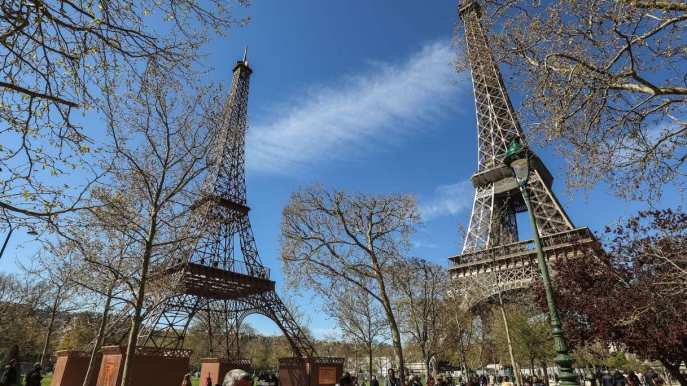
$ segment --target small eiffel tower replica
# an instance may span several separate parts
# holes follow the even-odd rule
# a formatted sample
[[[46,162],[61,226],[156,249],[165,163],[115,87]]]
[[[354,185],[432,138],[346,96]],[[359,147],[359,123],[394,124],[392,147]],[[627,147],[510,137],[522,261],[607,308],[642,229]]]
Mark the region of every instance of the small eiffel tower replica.
[[[526,207],[511,169],[504,161],[508,147],[515,140],[526,148],[530,158],[530,175],[526,187],[532,202],[532,207],[542,240],[545,255],[550,261],[557,258],[576,256],[597,247],[597,243],[589,229],[585,227],[575,227],[551,189],[553,177],[541,160],[531,149],[527,149],[527,142],[509,98],[499,70],[493,58],[486,35],[480,20],[481,14],[477,0],[463,0],[459,6],[459,14],[463,22],[467,44],[467,56],[470,63],[477,118],[478,146],[478,170],[471,178],[475,191],[472,211],[462,253],[449,259],[452,263],[449,269],[458,295],[462,298],[466,306],[470,308],[489,301],[499,293],[528,288],[539,275],[537,267],[533,240],[519,240],[515,213],[526,211]]]
[[[209,157],[209,171],[192,211],[187,233],[193,241],[181,255],[183,259],[167,264],[155,280],[170,283],[173,294],[147,321],[138,339],[139,346],[173,350],[182,348],[188,328],[196,316],[207,328],[209,350],[216,356],[235,357],[234,345],[238,345],[239,325],[248,314],[262,314],[273,320],[284,333],[296,357],[307,358],[315,354],[313,346],[275,291],[275,283],[270,278],[270,274],[259,258],[248,215],[245,176],[245,140],[247,125],[247,104],[251,71],[245,55],[234,67],[230,94],[223,108],[220,126],[215,134],[213,150]]]

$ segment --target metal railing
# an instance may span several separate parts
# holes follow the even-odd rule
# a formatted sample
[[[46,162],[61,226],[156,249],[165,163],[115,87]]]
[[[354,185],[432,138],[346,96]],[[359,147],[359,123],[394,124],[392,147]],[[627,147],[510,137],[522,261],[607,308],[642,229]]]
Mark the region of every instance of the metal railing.
[[[270,269],[260,264],[249,264],[242,260],[233,260],[235,259],[221,261],[214,259],[193,258],[189,263],[203,266],[211,269],[213,268],[221,270],[244,275],[260,279],[270,280]],[[180,271],[186,266],[186,262],[179,261],[175,264],[169,264],[169,261],[151,268],[152,277],[157,278]]]
[[[209,267],[253,277],[261,279],[265,279],[269,280],[270,276],[270,270],[262,265],[258,264],[251,264],[241,260],[228,260],[220,261],[213,259],[205,260],[207,259],[199,259],[190,262]]]
[[[496,261],[508,259],[520,255],[528,255],[535,252],[535,247],[534,240],[530,239],[485,249],[456,256],[450,258],[454,266],[475,264],[487,261]],[[552,249],[567,245],[578,244],[582,241],[591,242],[597,241],[588,227],[583,227],[571,230],[548,235],[541,237],[542,246],[545,252]]]

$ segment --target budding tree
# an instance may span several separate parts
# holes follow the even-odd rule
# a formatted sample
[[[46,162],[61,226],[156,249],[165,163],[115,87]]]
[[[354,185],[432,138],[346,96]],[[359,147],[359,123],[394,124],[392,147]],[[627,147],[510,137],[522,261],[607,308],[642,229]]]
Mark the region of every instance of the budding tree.
[[[120,94],[122,89],[135,89],[141,80],[148,61],[155,60],[160,70],[170,77],[189,72],[197,56],[199,47],[214,33],[222,34],[232,26],[243,21],[234,18],[230,10],[231,0],[213,0],[200,2],[195,0],[141,1],[117,0],[102,1],[88,0],[11,0],[0,3],[0,97],[0,206],[12,215],[36,216],[53,220],[53,216],[78,207],[83,191],[101,174],[84,175],[94,161],[89,155],[102,145],[95,139],[101,136],[93,127],[83,127],[83,120],[73,116],[77,109],[80,114],[98,117],[106,105],[106,96]],[[103,80],[113,78],[118,80],[117,88],[110,87]],[[81,178],[71,178],[78,167]],[[236,0],[236,4],[247,5],[248,0]],[[78,186],[64,186],[66,180]]]
[[[99,229],[111,233],[113,239],[123,243],[124,258],[129,260],[127,275],[121,277],[125,286],[130,288],[131,320],[121,386],[127,385],[131,360],[146,311],[154,305],[148,292],[152,270],[173,258],[182,258],[180,250],[191,241],[185,226],[199,186],[207,168],[208,153],[219,122],[221,91],[207,88],[195,88],[174,81],[159,71],[155,64],[151,61],[139,92],[116,97],[111,95],[107,101],[108,129],[113,140],[112,163],[112,179],[108,185],[93,192],[100,204],[91,211]],[[165,299],[155,298],[158,303]]]
[[[484,0],[486,20],[495,24],[490,36],[496,57],[506,63],[514,85],[522,88],[525,110],[523,116],[532,134],[530,138],[554,142],[569,162],[569,181],[572,186],[589,186],[601,180],[608,181],[622,196],[635,197],[641,196],[658,197],[666,183],[684,185],[687,160],[687,5],[683,1],[619,0],[568,1]]]

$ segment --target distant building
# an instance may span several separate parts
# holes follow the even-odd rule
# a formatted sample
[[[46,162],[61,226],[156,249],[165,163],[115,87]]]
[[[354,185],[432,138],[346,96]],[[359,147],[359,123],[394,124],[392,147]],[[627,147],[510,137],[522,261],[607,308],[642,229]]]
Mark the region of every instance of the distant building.
[[[398,372],[398,364],[394,357],[382,356],[380,357],[373,357],[373,369],[374,375],[383,376],[387,373],[388,369],[392,368]],[[348,371],[352,374],[367,374],[369,365],[367,357],[362,357],[352,358],[348,357],[346,363],[346,371]],[[423,376],[427,375],[425,364],[422,362],[406,362],[405,365],[407,371],[411,374]]]

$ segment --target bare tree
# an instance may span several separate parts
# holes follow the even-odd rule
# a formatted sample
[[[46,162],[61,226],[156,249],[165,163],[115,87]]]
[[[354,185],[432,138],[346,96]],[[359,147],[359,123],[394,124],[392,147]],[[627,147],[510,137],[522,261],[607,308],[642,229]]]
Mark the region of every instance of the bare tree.
[[[409,238],[420,219],[414,198],[401,195],[376,195],[350,194],[340,191],[329,191],[319,187],[312,187],[293,194],[283,213],[282,230],[282,257],[290,282],[298,286],[309,286],[322,291],[347,285],[352,285],[365,292],[381,305],[389,326],[395,354],[398,358],[401,382],[405,382],[403,348],[392,286],[392,279],[396,265],[404,259],[409,247]]]
[[[399,290],[399,301],[404,330],[419,347],[427,373],[430,374],[430,360],[443,351],[443,345],[446,339],[446,331],[447,315],[445,307],[445,294],[448,277],[446,270],[442,267],[422,259],[414,258],[398,266],[398,273],[395,277],[396,286]]]
[[[485,0],[485,13],[495,26],[490,34],[497,58],[510,65],[514,85],[522,87],[526,120],[532,133],[531,138],[554,142],[569,162],[569,185],[588,187],[602,179],[608,182],[623,196],[656,198],[666,183],[672,182],[684,186],[687,160],[687,52],[687,6],[683,1],[623,0],[564,1],[560,0],[541,2],[525,0]]]
[[[48,218],[75,208],[88,185],[88,181],[74,181],[81,189],[63,185],[75,168],[86,169],[93,160],[90,156],[101,146],[95,140],[97,135],[92,127],[84,128],[73,117],[74,109],[90,115],[106,108],[105,96],[118,94],[124,89],[137,87],[149,60],[154,60],[162,71],[170,76],[189,72],[198,54],[198,48],[207,41],[211,33],[222,34],[231,27],[246,21],[234,18],[230,10],[231,0],[177,0],[165,1],[143,0],[139,1],[119,0],[102,1],[90,0],[8,0],[0,3],[0,97],[0,170],[0,207],[16,215],[44,217]],[[102,81],[111,77],[119,80],[115,89]],[[235,0],[236,4],[247,5],[249,0]]]
[[[379,339],[387,335],[388,329],[388,323],[381,305],[373,299],[367,291],[363,291],[358,287],[350,284],[335,288],[326,295],[327,302],[325,308],[328,314],[335,319],[344,336],[351,339],[355,343],[364,347],[368,357],[368,371],[370,379],[373,373],[373,360],[374,348]]]

